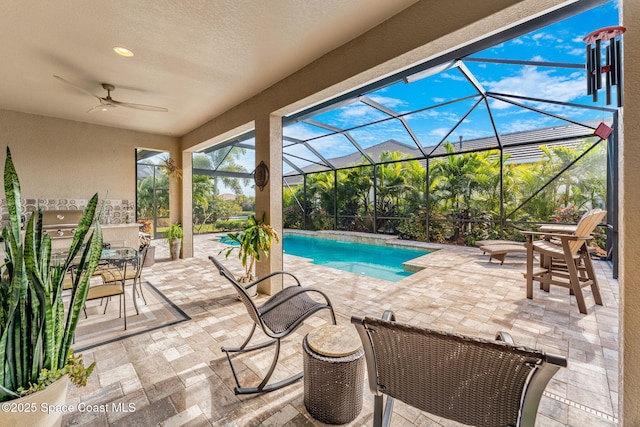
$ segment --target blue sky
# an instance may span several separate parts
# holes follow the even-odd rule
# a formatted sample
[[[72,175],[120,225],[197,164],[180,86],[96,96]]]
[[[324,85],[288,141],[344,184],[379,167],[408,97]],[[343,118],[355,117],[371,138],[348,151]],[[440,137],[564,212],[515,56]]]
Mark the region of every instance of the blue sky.
[[[585,63],[585,35],[597,29],[619,24],[617,2],[613,1],[578,15],[472,55],[476,58],[492,58],[581,64]],[[605,107],[603,90],[600,94],[597,104],[586,93],[585,71],[579,69],[514,65],[464,61],[465,65],[487,91],[531,97],[584,105]],[[368,94],[369,98],[398,113],[403,113],[478,94],[457,67],[408,84],[401,82]],[[405,116],[406,120],[424,147],[434,146],[444,138],[455,141],[491,136],[493,131],[486,107],[481,103],[452,134],[452,129],[479,99],[475,98]],[[510,133],[563,124],[564,121],[496,100],[491,100],[490,105],[499,133]],[[285,129],[285,135],[304,140],[316,138],[308,142],[326,158],[338,157],[356,151],[344,135],[323,136],[331,132],[303,123],[298,123]],[[343,129],[350,128],[386,118],[385,114],[360,102],[356,102],[316,116],[314,120]],[[409,135],[398,120],[390,120],[351,131],[350,134],[364,149],[392,138],[414,146]],[[603,120],[611,116],[607,113],[541,102],[521,102],[533,107],[574,121]],[[318,158],[302,146],[285,148],[285,153],[313,160]],[[301,168],[311,163],[290,157]],[[291,171],[291,167],[284,165],[285,172]],[[609,108],[615,108],[615,87],[614,102]]]

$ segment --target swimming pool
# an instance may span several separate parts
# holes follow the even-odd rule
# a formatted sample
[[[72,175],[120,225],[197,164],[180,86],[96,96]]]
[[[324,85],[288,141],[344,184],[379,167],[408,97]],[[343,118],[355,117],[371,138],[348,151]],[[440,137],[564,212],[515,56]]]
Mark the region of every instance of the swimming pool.
[[[396,282],[414,273],[404,270],[402,263],[432,252],[428,250],[405,248],[349,242],[305,236],[286,234],[283,240],[284,253],[312,259],[315,264],[389,281]]]

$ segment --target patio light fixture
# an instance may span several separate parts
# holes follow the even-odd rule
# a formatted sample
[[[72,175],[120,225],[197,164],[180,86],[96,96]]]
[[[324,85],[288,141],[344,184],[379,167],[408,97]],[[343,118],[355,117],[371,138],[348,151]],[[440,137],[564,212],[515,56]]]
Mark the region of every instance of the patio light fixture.
[[[120,46],[115,46],[113,49],[115,53],[116,53],[121,56],[126,57],[130,57],[134,56],[134,53],[130,50],[124,47]]]

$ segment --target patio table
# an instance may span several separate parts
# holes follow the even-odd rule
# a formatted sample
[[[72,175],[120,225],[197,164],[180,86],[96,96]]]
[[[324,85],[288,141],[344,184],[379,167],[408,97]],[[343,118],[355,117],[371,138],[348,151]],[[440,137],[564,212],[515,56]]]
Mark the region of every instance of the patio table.
[[[101,260],[107,262],[110,266],[114,266],[120,270],[122,280],[126,280],[128,268],[141,268],[141,266],[136,267],[136,263],[139,263],[141,254],[136,248],[124,247],[123,248],[111,249],[102,249]],[[68,252],[56,252],[58,253],[53,253],[51,259],[52,263],[60,263],[66,260]],[[133,280],[133,284],[132,297],[136,314],[139,314],[136,298],[137,286],[137,281]],[[73,275],[73,263],[70,269]]]

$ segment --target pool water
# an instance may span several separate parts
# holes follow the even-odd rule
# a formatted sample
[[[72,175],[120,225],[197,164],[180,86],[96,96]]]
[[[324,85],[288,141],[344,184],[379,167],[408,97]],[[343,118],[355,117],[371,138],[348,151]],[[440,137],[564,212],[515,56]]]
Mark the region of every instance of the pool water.
[[[311,259],[315,264],[376,278],[389,281],[396,282],[414,273],[404,270],[402,263],[432,252],[427,250],[403,248],[340,241],[296,235],[285,235],[283,241],[283,248],[285,253]]]
[[[239,243],[233,240],[227,236],[221,236],[219,239],[220,242],[227,245],[234,246],[239,246]]]

